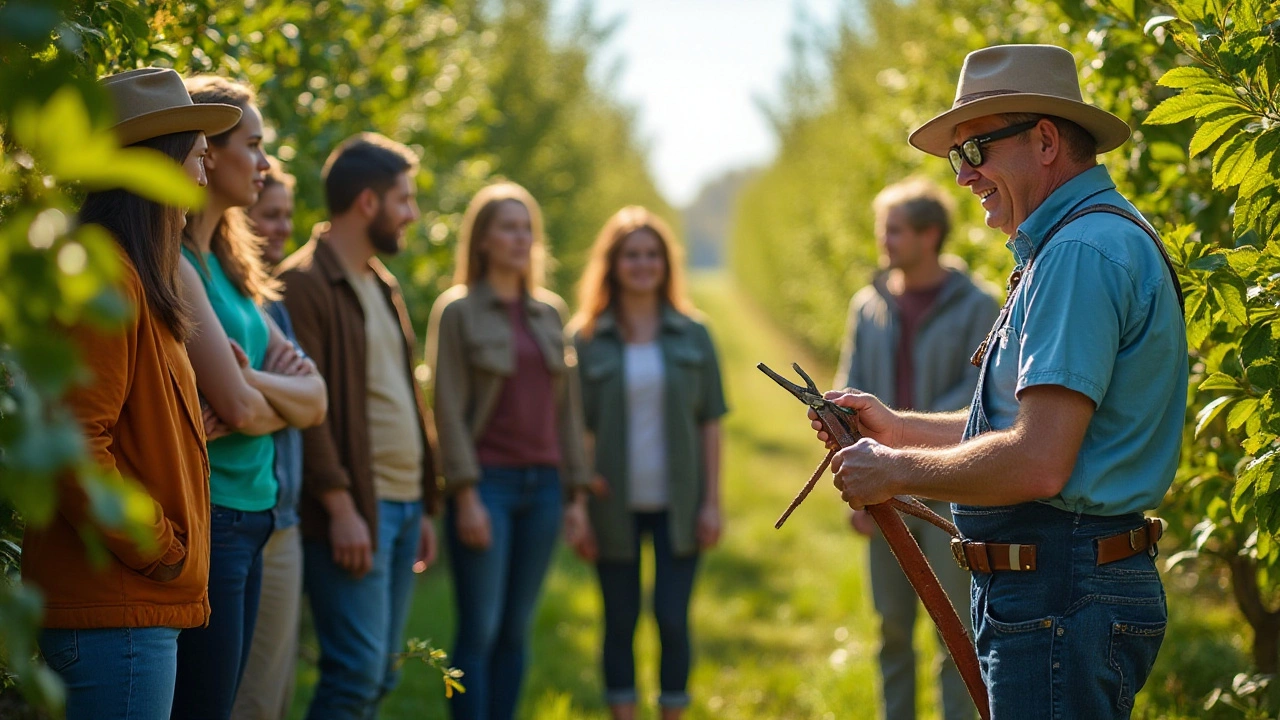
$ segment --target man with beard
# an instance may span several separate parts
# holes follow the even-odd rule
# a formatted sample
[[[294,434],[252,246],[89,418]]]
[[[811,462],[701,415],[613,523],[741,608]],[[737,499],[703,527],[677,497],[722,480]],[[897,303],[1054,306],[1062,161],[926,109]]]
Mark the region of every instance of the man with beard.
[[[434,561],[436,542],[431,518],[437,495],[424,398],[414,379],[412,349],[416,344],[398,283],[375,255],[399,253],[405,228],[418,218],[414,181],[418,161],[409,149],[378,134],[364,133],[344,141],[328,158],[322,172],[331,221],[317,225],[309,242],[280,264],[280,276],[299,343],[316,364],[329,386],[329,415],[324,423],[304,432],[303,496],[299,507],[304,545],[304,581],[321,650],[319,681],[307,718],[330,720],[370,717],[398,679],[391,654],[399,647],[409,607],[414,570]]]
[[[853,297],[835,385],[874,395],[891,407],[900,411],[951,412],[968,406],[979,375],[968,359],[989,329],[999,310],[991,292],[971,280],[961,259],[940,253],[951,227],[954,202],[939,186],[923,178],[911,178],[884,188],[874,199],[875,231],[883,270]],[[870,537],[869,572],[873,603],[881,619],[880,669],[884,719],[913,720],[916,716],[916,655],[912,644],[919,602],[913,589],[866,510],[853,511],[851,519],[854,530]],[[968,616],[969,576],[952,561],[949,538],[918,518],[905,519],[962,618]],[[935,670],[941,690],[943,717],[947,720],[973,718],[973,704],[952,659],[944,652]],[[927,500],[933,511],[950,518],[949,503]]]

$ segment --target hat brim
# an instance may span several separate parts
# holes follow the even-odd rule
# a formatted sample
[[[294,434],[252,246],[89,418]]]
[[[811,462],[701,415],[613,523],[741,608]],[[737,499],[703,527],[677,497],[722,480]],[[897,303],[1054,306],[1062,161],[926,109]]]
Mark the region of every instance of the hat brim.
[[[1034,113],[1059,117],[1075,122],[1091,134],[1097,142],[1098,153],[1108,152],[1124,144],[1131,136],[1131,128],[1119,117],[1091,105],[1060,97],[1033,93],[1012,93],[982,98],[951,109],[932,119],[909,135],[910,145],[931,155],[945,157],[955,142],[954,133],[957,125],[976,118],[1003,113]]]
[[[113,129],[123,146],[166,135],[180,132],[201,131],[208,136],[220,134],[236,127],[242,115],[241,109],[233,105],[213,103],[198,103],[190,105],[171,107],[137,116],[116,124]]]

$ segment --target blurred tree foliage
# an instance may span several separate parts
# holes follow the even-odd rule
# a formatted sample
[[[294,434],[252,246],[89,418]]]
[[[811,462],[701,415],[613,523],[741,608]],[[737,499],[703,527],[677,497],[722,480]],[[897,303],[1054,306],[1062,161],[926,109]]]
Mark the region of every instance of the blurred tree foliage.
[[[1277,370],[1280,184],[1280,9],[1265,0],[1170,0],[1017,0],[1006,4],[971,0],[867,0],[862,22],[846,26],[822,54],[828,74],[818,79],[800,63],[773,115],[782,149],[740,201],[731,254],[740,281],[772,315],[820,353],[832,358],[839,346],[845,301],[871,275],[876,257],[870,202],[879,188],[908,174],[923,173],[956,191],[961,217],[949,246],[989,279],[1003,279],[1012,262],[1000,234],[984,226],[979,205],[955,183],[947,162],[910,149],[905,135],[951,102],[964,54],[988,44],[1049,41],[1075,52],[1086,98],[1122,117],[1135,129],[1133,141],[1103,158],[1120,188],[1162,232],[1188,297],[1189,359],[1192,375],[1181,469],[1159,513],[1171,522],[1173,555],[1165,562],[1209,594],[1226,588],[1253,630],[1253,662],[1259,672],[1275,673],[1280,639],[1280,548],[1274,537],[1280,530],[1280,410],[1276,409]],[[1179,678],[1177,682],[1202,687],[1205,678]],[[1234,689],[1216,691],[1214,703],[1231,696]]]
[[[412,146],[423,159],[418,181],[423,219],[412,228],[406,251],[388,263],[400,277],[419,333],[423,331],[431,303],[451,275],[451,248],[466,201],[484,183],[503,176],[522,182],[543,202],[553,255],[561,258],[552,287],[566,292],[598,227],[618,206],[638,202],[670,215],[645,166],[630,111],[607,94],[591,65],[608,32],[583,11],[567,31],[554,31],[546,0],[320,0],[11,0],[0,4],[0,294],[0,571],[0,715],[9,716],[10,686],[40,706],[58,707],[62,695],[57,678],[32,660],[41,600],[16,578],[23,522],[45,522],[56,509],[56,478],[72,475],[89,489],[99,522],[126,527],[139,505],[136,485],[106,486],[86,462],[78,427],[57,402],[70,385],[82,379],[74,353],[49,327],[80,322],[117,323],[130,311],[111,288],[117,270],[104,233],[74,223],[75,208],[84,190],[119,185],[164,202],[196,207],[204,197],[180,172],[148,154],[118,149],[108,128],[111,114],[96,78],[147,64],[172,67],[185,74],[212,72],[247,81],[256,87],[270,132],[267,145],[298,178],[298,242],[325,216],[319,171],[331,148],[356,131],[375,130]]]

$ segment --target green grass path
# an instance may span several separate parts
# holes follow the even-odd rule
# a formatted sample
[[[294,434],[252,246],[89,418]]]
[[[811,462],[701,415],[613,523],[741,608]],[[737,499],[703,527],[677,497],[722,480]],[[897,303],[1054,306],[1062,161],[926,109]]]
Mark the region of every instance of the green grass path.
[[[824,384],[832,371],[809,358],[758,313],[723,274],[698,275],[693,282],[695,301],[706,315],[718,346],[732,413],[726,417],[723,474],[726,528],[723,544],[704,558],[693,603],[695,662],[690,690],[695,699],[689,718],[836,719],[875,717],[875,619],[865,586],[865,541],[853,537],[834,488],[825,481],[779,532],[772,525],[821,458],[822,449],[809,430],[803,407],[754,368],[761,360],[780,371],[796,360]],[[598,658],[600,603],[593,572],[562,548],[548,578],[537,620],[521,719],[544,720],[608,717],[601,701]],[[452,606],[446,569],[438,566],[420,578],[407,634],[427,638],[447,650],[452,640]],[[447,718],[439,677],[426,666],[407,665],[401,685],[384,704],[383,718]],[[656,717],[657,675],[656,627],[648,617],[641,622],[637,640],[639,688],[646,717]],[[294,717],[300,717],[316,677],[314,640],[305,638]],[[922,720],[935,719],[930,683],[921,683]]]

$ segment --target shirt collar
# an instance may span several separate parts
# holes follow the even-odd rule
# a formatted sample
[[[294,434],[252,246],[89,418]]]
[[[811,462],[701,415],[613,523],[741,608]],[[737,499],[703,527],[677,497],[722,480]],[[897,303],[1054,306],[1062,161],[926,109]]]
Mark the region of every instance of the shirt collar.
[[[468,294],[474,297],[481,304],[493,307],[505,307],[506,303],[493,289],[487,282],[482,279],[474,282],[468,290]],[[541,312],[542,306],[531,293],[525,292],[523,296],[523,305],[525,310],[533,315]]]
[[[1044,242],[1045,234],[1078,205],[1088,198],[1101,192],[1116,189],[1105,165],[1097,165],[1075,176],[1058,188],[1020,224],[1014,237],[1005,244],[1013,253],[1018,267],[1023,267]]]
[[[683,330],[690,324],[691,320],[669,304],[664,302],[661,309],[661,326],[664,331],[678,332]],[[619,332],[615,310],[611,307],[603,311],[595,321],[595,334],[609,332]]]

